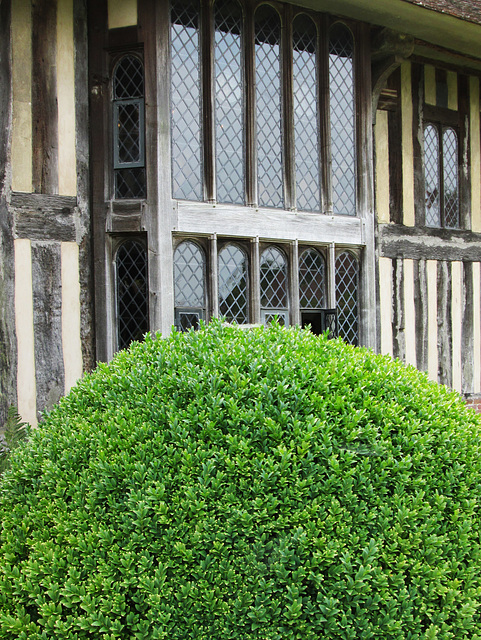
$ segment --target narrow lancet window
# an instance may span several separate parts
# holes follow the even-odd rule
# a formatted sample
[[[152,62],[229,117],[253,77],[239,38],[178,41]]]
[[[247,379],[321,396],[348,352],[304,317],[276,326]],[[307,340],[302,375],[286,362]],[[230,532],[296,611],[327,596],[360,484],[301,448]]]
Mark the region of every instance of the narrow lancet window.
[[[179,330],[185,331],[191,328],[197,329],[200,320],[205,318],[206,299],[205,284],[205,260],[204,253],[198,245],[191,241],[184,241],[177,248],[174,255],[174,282],[175,316],[176,325]]]
[[[115,69],[113,79],[113,123],[115,195],[117,199],[144,198],[146,194],[145,163],[144,132],[144,87],[143,66],[140,59],[132,55],[126,55],[120,60]]]
[[[229,322],[240,324],[244,324],[248,323],[248,290],[247,285],[248,281],[247,260],[246,254],[238,247],[234,245],[228,245],[220,251],[218,259],[219,299],[219,314]]]
[[[276,315],[282,325],[288,325],[288,292],[287,269],[287,261],[285,255],[276,247],[273,246],[266,249],[262,254],[260,264],[261,315],[264,324],[268,324]]]
[[[214,6],[215,26],[215,121],[216,145],[216,176],[217,202],[244,204],[244,149],[242,55],[242,13],[239,4],[234,0],[218,0]]]
[[[263,5],[257,9],[255,16],[256,109],[257,119],[257,166],[258,200],[260,206],[284,208],[283,182],[282,134],[281,129],[281,93],[280,60],[281,30],[279,16],[275,10],[267,5]]]
[[[458,166],[458,139],[455,130],[451,128],[446,128],[443,133],[443,190],[444,212],[444,223],[447,228],[459,228],[459,189]]]
[[[142,243],[136,240],[130,240],[122,243],[117,252],[115,261],[116,273],[117,326],[117,340],[119,349],[124,349],[134,340],[141,340],[149,328],[148,315],[147,276],[147,258],[146,251]]]
[[[440,152],[439,137],[437,128],[433,125],[429,124],[424,128],[424,169],[425,191],[425,222],[426,226],[435,227],[440,227],[441,223],[440,190],[441,192],[440,177],[440,168],[439,164]]]
[[[175,1],[172,6],[171,49],[171,97],[172,117],[171,124],[172,146],[172,189],[174,198],[193,200],[202,200],[203,195],[201,151],[201,102],[199,58],[199,11],[197,2],[191,0],[187,2]]]
[[[333,209],[334,213],[356,215],[356,171],[354,77],[353,58],[353,40],[351,32],[344,25],[337,23],[330,29],[329,54],[329,74],[331,153],[332,169],[331,174]]]
[[[293,29],[293,84],[296,185],[296,199],[297,209],[307,211],[320,211],[319,136],[317,69],[317,32],[315,24],[308,16],[300,15],[294,20]]]
[[[349,252],[343,252],[336,258],[336,300],[338,316],[339,335],[347,342],[353,345],[357,345],[359,341],[359,310],[358,301],[359,279],[359,261]]]

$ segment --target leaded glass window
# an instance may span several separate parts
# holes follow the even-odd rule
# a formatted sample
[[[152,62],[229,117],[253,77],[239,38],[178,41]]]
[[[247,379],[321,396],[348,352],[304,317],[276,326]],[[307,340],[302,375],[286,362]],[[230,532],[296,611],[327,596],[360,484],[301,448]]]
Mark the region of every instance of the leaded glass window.
[[[147,257],[145,247],[140,241],[130,240],[122,243],[117,252],[115,261],[116,271],[117,330],[117,341],[119,349],[124,349],[134,340],[141,340],[149,328],[148,316],[147,273]]]
[[[443,152],[442,156],[443,162],[443,193],[444,215],[444,223],[446,227],[453,228],[459,227],[459,190],[458,167],[458,139],[455,130],[451,128],[446,128],[443,132]]]
[[[345,25],[337,23],[330,29],[329,52],[329,85],[330,107],[331,156],[332,166],[331,173],[333,209],[334,213],[356,215],[356,158],[355,135],[355,109],[353,53],[353,40],[351,32]]]
[[[195,0],[184,2],[177,1],[172,3],[171,45],[171,100],[172,114],[171,123],[172,145],[172,168],[173,196],[180,199],[201,200],[203,196],[201,150],[201,93],[200,84],[199,7]]]
[[[122,57],[116,66],[113,76],[113,109],[114,173],[115,181],[114,190],[116,199],[133,198],[142,198],[146,196],[144,133],[144,89],[143,66],[141,60],[133,55],[127,55]]]
[[[439,161],[440,155],[438,129],[433,125],[426,125],[424,132],[424,158],[425,198],[425,222],[427,226],[436,227],[441,227],[440,188],[440,172]]]
[[[267,5],[263,5],[257,9],[255,16],[256,111],[258,203],[262,206],[277,207],[282,208],[284,204],[281,114],[281,88],[280,65],[281,28],[279,16],[275,10]]]
[[[424,176],[425,198],[425,226],[459,228],[459,166],[458,137],[456,131],[452,128],[430,123],[424,127]]]
[[[183,241],[176,249],[174,255],[174,291],[176,324],[179,329],[186,330],[192,327],[197,328],[200,320],[205,317],[206,298],[205,281],[205,258],[202,249],[195,243],[191,241]]]
[[[295,18],[293,26],[293,87],[294,109],[295,157],[296,175],[296,202],[298,210],[313,211],[319,211],[321,207],[320,198],[318,99],[317,70],[317,30],[313,21],[307,15],[300,15]]]
[[[218,261],[219,299],[219,314],[229,322],[241,324],[245,324],[249,322],[248,311],[248,283],[247,256],[240,248],[234,245],[228,245],[219,252]]]
[[[244,204],[244,151],[242,55],[242,13],[239,4],[233,0],[218,0],[214,6],[215,26],[215,102],[216,158],[216,177],[217,201]]]
[[[316,249],[307,249],[301,255],[299,259],[299,301],[301,309],[320,309],[326,307],[326,271],[324,258]]]
[[[359,279],[359,263],[355,256],[346,251],[340,254],[336,260],[336,299],[338,315],[338,321],[339,335],[347,342],[356,346],[359,341],[359,314],[358,301]]]
[[[270,246],[262,253],[260,263],[260,287],[262,316],[265,323],[269,323],[276,314],[282,324],[288,324],[288,292],[287,269],[287,261],[285,255],[276,246]]]

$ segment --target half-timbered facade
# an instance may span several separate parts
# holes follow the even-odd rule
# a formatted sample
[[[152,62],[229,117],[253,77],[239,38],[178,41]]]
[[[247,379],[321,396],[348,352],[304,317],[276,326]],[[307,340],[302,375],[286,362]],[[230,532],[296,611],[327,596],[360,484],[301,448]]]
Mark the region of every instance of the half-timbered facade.
[[[33,424],[83,373],[149,331],[185,330],[218,315],[239,324],[267,323],[276,315],[282,324],[310,325],[316,333],[329,329],[351,343],[364,345],[400,358],[473,399],[481,392],[481,187],[480,141],[481,9],[479,3],[455,1],[363,0],[303,0],[298,3],[257,0],[0,0],[0,420],[11,403]]]

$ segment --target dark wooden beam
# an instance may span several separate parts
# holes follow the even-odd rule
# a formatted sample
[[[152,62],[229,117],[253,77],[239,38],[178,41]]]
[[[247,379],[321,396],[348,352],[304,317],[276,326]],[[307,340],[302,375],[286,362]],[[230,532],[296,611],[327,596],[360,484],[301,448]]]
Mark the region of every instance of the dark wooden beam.
[[[57,98],[56,55],[56,3],[49,0],[35,0],[32,6],[32,117],[33,121],[32,158],[33,188],[36,193],[58,194],[58,121]]]

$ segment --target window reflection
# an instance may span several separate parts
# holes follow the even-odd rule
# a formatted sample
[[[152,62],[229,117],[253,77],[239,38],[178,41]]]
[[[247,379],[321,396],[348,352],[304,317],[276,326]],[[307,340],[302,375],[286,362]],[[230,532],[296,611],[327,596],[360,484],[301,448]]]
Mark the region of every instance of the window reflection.
[[[316,66],[317,42],[317,32],[313,21],[305,15],[300,15],[294,20],[293,29],[293,75],[294,109],[295,155],[296,171],[296,203],[298,209],[308,211],[320,211],[319,146],[317,80]]]
[[[197,3],[192,0],[186,3],[176,2],[172,4],[171,53],[172,161],[173,196],[180,199],[202,200],[202,172],[200,142],[201,138],[200,117],[199,41],[199,12]]]
[[[215,107],[216,129],[216,164],[217,198],[218,202],[244,203],[243,105],[243,92],[241,50],[242,14],[239,4],[230,0],[219,0],[215,5]]]
[[[458,160],[458,141],[456,132],[451,128],[446,128],[443,133],[443,158],[444,214],[445,226],[451,228],[457,228],[459,225],[459,215]]]
[[[351,33],[343,24],[335,24],[330,31],[329,53],[330,117],[331,132],[332,186],[333,209],[334,213],[356,215],[356,169],[355,146],[354,78],[353,73],[353,42]]]
[[[229,322],[234,322],[240,324],[244,324],[248,323],[247,257],[244,252],[239,248],[233,245],[228,245],[219,252],[218,263],[219,297],[219,314]]]
[[[439,140],[437,128],[432,125],[427,125],[424,131],[424,164],[425,172],[424,176],[425,180],[425,222],[427,226],[437,227],[441,226],[440,197],[439,151]]]
[[[259,204],[263,206],[284,207],[283,188],[282,160],[281,107],[280,62],[280,20],[276,11],[267,5],[263,5],[255,13],[255,51],[256,73],[257,133],[257,163],[258,197]]]

